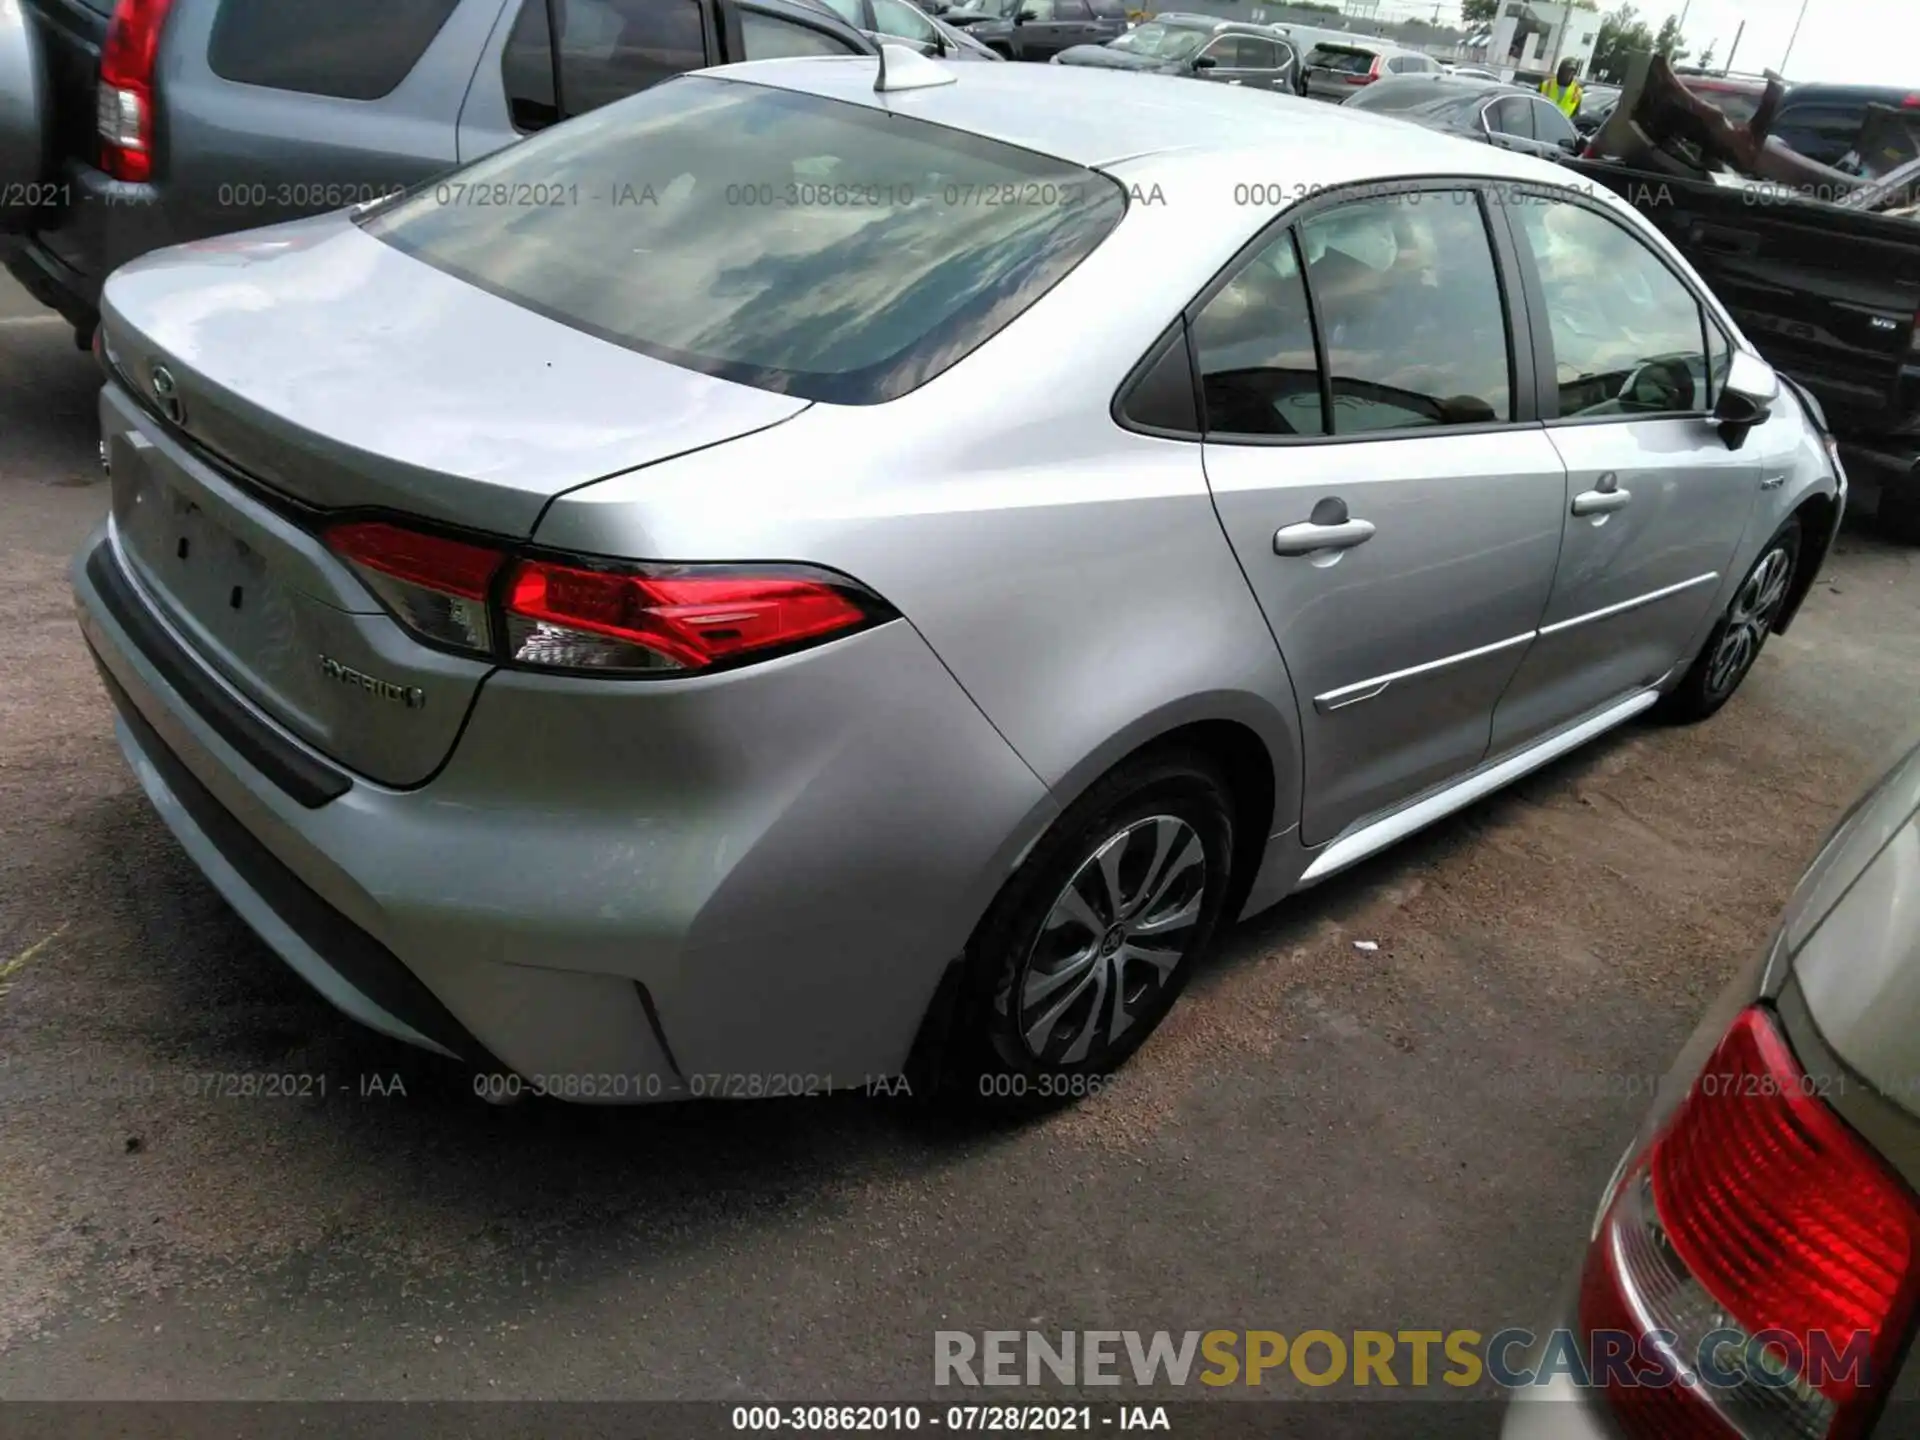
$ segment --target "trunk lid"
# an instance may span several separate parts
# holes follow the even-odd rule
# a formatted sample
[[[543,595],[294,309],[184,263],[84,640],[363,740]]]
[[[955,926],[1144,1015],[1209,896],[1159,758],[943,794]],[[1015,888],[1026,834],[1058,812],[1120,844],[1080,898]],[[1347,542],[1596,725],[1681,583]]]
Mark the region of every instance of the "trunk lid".
[[[115,549],[147,600],[193,655],[290,733],[346,766],[384,784],[420,784],[444,762],[491,660],[437,650],[413,639],[318,537],[331,511],[387,511],[516,540],[527,538],[547,501],[564,490],[781,422],[808,402],[697,374],[570,330],[410,259],[334,216],[148,256],[117,273],[105,290],[102,323],[117,381],[102,393],[102,424],[112,473]]]
[[[180,431],[234,469],[279,494],[316,509],[382,508],[515,538],[527,536],[548,500],[563,490],[777,424],[804,409],[807,401],[710,377],[601,341],[467,284],[361,232],[345,215],[330,215],[156,252],[118,270],[105,287],[102,310],[112,357],[128,384],[150,401],[154,367],[167,368],[182,415]]]

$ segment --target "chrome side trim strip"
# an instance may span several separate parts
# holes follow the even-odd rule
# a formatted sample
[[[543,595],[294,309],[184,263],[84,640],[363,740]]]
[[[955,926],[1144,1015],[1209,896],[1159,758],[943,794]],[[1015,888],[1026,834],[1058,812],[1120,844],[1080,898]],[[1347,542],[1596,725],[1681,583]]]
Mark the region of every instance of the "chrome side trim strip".
[[[1675,595],[1699,586],[1716,582],[1721,578],[1719,572],[1708,572],[1685,581],[1543,627],[1537,632],[1542,638],[1595,621],[1612,617]]]
[[[1659,698],[1658,690],[1646,689],[1635,693],[1573,727],[1554,733],[1492,766],[1474,771],[1446,788],[1391,813],[1325,845],[1300,877],[1302,886],[1320,881],[1386,848],[1413,833],[1520,778],[1651,707]]]
[[[1358,682],[1315,696],[1314,703],[1316,710],[1324,714],[1381,694],[1393,683],[1486,656],[1533,641],[1536,631],[1528,631],[1492,644]]]

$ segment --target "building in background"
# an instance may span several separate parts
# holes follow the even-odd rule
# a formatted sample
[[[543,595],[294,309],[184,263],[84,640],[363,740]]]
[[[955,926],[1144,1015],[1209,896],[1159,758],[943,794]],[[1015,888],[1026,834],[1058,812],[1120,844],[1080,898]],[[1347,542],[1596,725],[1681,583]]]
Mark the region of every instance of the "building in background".
[[[1470,39],[1484,63],[1495,70],[1525,74],[1551,72],[1559,60],[1574,59],[1583,79],[1588,76],[1603,17],[1598,11],[1546,0],[1506,0],[1490,29]]]

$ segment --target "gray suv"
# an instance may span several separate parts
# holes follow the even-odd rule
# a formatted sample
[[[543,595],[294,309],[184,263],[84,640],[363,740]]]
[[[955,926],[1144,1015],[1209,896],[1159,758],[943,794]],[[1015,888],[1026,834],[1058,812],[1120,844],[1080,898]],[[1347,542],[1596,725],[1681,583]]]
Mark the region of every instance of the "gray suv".
[[[71,320],[82,344],[90,343],[102,283],[119,264],[164,245],[261,226],[377,198],[489,153],[562,117],[592,110],[685,71],[744,59],[874,52],[874,42],[823,7],[792,0],[328,0],[324,5],[252,0],[23,0],[0,7],[0,243],[8,268],[36,297]]]

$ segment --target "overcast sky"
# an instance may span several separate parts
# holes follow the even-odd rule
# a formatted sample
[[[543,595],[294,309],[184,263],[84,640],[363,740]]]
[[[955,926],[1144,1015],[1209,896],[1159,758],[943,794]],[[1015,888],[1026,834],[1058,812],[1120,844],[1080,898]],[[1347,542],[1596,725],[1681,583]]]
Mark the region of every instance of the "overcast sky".
[[[1920,5],[1913,0],[1806,0],[1806,15],[1784,72],[1790,80],[1913,85],[1920,92]],[[1742,19],[1747,27],[1733,62],[1741,70],[1780,69],[1802,0],[1690,0],[1640,0],[1638,8],[1655,21],[1686,6],[1685,37],[1696,58],[1709,42],[1715,45],[1716,63],[1724,61]]]
[[[1806,16],[1785,72],[1791,80],[1913,85],[1920,93],[1920,0],[1806,0]],[[1634,0],[1637,10],[1656,27],[1665,16],[1686,9],[1685,37],[1696,59],[1709,43],[1715,46],[1715,63],[1723,63],[1742,19],[1747,27],[1733,62],[1739,70],[1780,69],[1802,0],[1678,0]],[[1395,18],[1444,16],[1457,9],[1456,0],[1383,0],[1380,11]],[[1599,0],[1602,13],[1617,10],[1619,0]]]

